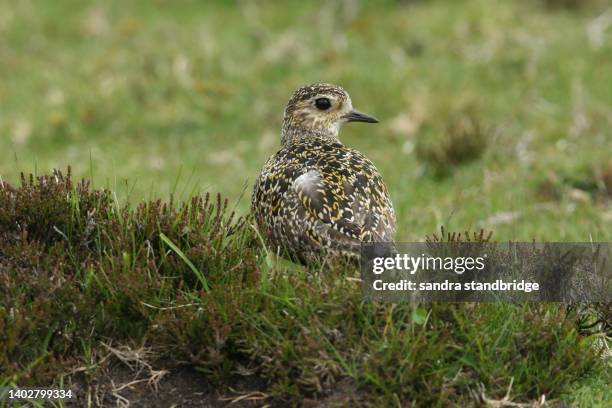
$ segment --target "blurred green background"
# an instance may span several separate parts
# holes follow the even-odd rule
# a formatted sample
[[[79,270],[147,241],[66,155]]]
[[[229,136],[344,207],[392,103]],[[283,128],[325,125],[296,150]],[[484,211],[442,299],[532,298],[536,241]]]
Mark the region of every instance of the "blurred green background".
[[[303,84],[322,81],[340,84],[350,92],[355,107],[380,118],[380,125],[347,124],[340,133],[344,143],[362,151],[375,162],[387,182],[398,213],[398,240],[419,240],[444,225],[451,230],[482,228],[494,230],[496,239],[583,241],[612,240],[612,12],[604,2],[548,0],[486,1],[331,1],[325,2],[15,1],[0,1],[0,177],[14,184],[22,171],[41,174],[70,165],[75,175],[93,178],[94,186],[115,189],[119,201],[136,203],[145,198],[176,196],[180,200],[199,191],[221,192],[243,213],[248,211],[251,186],[264,161],[278,148],[283,107],[293,91]]]

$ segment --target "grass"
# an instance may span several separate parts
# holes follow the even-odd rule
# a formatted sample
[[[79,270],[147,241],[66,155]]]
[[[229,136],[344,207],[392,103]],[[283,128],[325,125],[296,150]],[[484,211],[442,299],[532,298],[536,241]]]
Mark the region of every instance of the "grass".
[[[248,214],[248,190],[263,162],[278,146],[281,112],[292,90],[305,83],[323,80],[344,85],[357,108],[380,118],[380,126],[348,125],[340,132],[343,142],[366,153],[382,172],[397,209],[399,241],[421,240],[444,225],[450,230],[489,228],[497,240],[604,241],[612,240],[611,176],[612,31],[603,27],[605,4],[586,0],[581,7],[556,7],[553,1],[525,0],[495,4],[484,1],[293,3],[271,6],[248,2],[234,4],[187,1],[172,7],[161,2],[0,2],[0,77],[11,79],[0,83],[0,174],[3,185],[19,185],[21,171],[42,175],[71,164],[75,179],[87,177],[94,187],[60,184],[48,191],[36,186],[1,190],[4,206],[0,215],[3,329],[0,384],[56,380],[71,367],[84,367],[93,379],[106,342],[154,348],[159,360],[187,361],[220,387],[233,383],[237,373],[252,372],[279,401],[352,395],[358,403],[464,404],[472,400],[469,393],[483,382],[488,397],[502,398],[513,377],[512,398],[531,401],[542,393],[587,406],[606,403],[606,375],[593,360],[590,337],[577,334],[573,318],[566,318],[563,309],[552,305],[413,306],[364,304],[344,267],[305,270],[267,254],[245,220],[228,213]],[[198,201],[205,191],[220,192],[229,204]],[[475,147],[473,156],[464,152],[465,144]],[[156,200],[173,194],[173,203]],[[19,210],[8,204],[21,199]]]
[[[559,397],[578,380],[605,376],[609,365],[601,357],[601,332],[579,333],[581,314],[556,304],[461,304],[444,303],[425,305],[364,303],[353,268],[337,264],[306,269],[290,263],[269,263],[249,220],[227,211],[227,201],[197,196],[183,205],[164,204],[159,201],[143,203],[134,209],[115,205],[111,191],[91,190],[85,181],[77,184],[57,171],[51,176],[23,180],[20,189],[6,184],[0,191],[0,300],[0,349],[3,383],[25,386],[75,381],[74,370],[87,372],[87,381],[95,382],[107,348],[119,359],[127,359],[139,346],[141,363],[154,373],[156,365],[171,369],[186,364],[197,368],[219,391],[227,390],[238,376],[258,378],[275,405],[295,404],[307,397],[320,402],[377,406],[392,404],[441,405],[474,405],[473,392],[483,391],[488,398],[501,398],[513,380],[511,398],[521,401]],[[572,396],[585,392],[582,385]]]
[[[538,2],[524,0],[495,6],[486,1],[359,4],[297,4],[269,7],[244,2],[236,7],[218,3],[185,2],[171,9],[153,2],[119,6],[115,3],[72,6],[69,2],[3,3],[1,76],[12,78],[1,85],[0,129],[1,173],[3,179],[17,181],[20,171],[45,172],[71,164],[75,175],[92,177],[95,186],[111,188],[122,204],[160,196],[186,200],[194,191],[215,191],[237,202],[266,159],[278,147],[281,112],[292,90],[305,83],[324,80],[341,84],[350,91],[356,107],[379,117],[381,125],[347,125],[340,134],[345,143],[366,153],[382,171],[398,210],[400,240],[419,240],[442,224],[460,230],[467,226],[495,227],[498,239],[585,240],[610,240],[610,212],[595,193],[576,200],[567,185],[560,199],[544,202],[536,193],[539,183],[550,174],[561,179],[609,161],[610,135],[611,66],[609,32],[590,28],[603,9],[551,10]],[[463,107],[467,101],[478,104],[478,121],[492,138],[480,161],[454,167],[445,181],[431,176],[414,146],[438,137],[447,130],[449,110]],[[487,225],[499,213],[517,213],[513,222]],[[246,198],[237,204],[241,214],[249,209]]]

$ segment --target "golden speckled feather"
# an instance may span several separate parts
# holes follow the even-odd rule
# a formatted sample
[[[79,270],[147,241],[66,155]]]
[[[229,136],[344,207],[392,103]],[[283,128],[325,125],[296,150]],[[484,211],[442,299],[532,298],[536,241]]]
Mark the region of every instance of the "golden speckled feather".
[[[372,162],[359,152],[343,145],[337,137],[341,123],[356,121],[376,123],[376,119],[353,109],[349,95],[340,87],[327,84],[316,84],[300,88],[291,98],[285,111],[281,140],[281,149],[267,161],[255,183],[252,199],[252,210],[259,228],[264,232],[272,245],[285,249],[289,255],[307,263],[325,254],[359,256],[361,242],[392,242],[395,231],[395,215],[389,194],[380,174]]]

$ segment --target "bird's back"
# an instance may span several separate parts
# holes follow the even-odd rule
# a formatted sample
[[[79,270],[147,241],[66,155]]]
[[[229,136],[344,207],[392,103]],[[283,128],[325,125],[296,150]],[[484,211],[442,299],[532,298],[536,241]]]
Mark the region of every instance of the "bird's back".
[[[338,141],[310,138],[298,141],[282,148],[266,162],[255,184],[252,199],[252,210],[259,226],[268,236],[273,245],[286,249],[289,254],[307,262],[314,257],[325,254],[358,255],[361,242],[392,242],[395,229],[395,215],[388,192],[378,171],[371,161],[359,152],[346,147]]]

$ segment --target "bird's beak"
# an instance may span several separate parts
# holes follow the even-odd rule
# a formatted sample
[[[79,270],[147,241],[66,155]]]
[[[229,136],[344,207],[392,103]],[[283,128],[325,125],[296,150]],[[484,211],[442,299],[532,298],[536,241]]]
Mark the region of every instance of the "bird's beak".
[[[342,117],[348,122],[359,122],[376,123],[380,122],[374,117],[358,111],[357,110],[353,110],[351,111]]]

